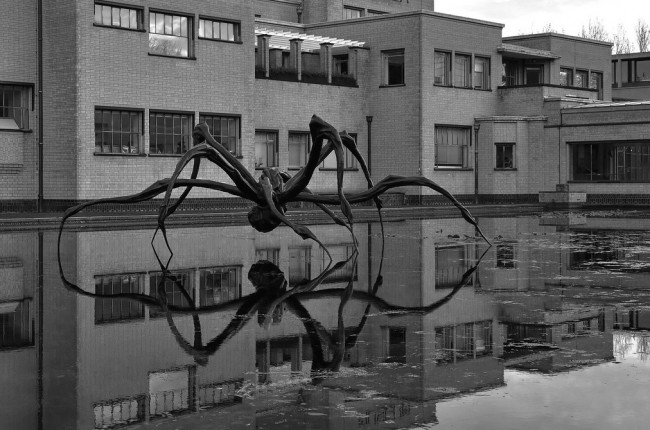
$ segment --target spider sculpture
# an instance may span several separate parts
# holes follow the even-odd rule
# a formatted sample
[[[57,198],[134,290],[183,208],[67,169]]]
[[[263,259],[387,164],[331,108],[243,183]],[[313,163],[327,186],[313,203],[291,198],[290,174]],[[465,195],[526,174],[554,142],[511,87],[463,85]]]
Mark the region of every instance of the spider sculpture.
[[[194,146],[184,154],[179,161],[171,178],[159,180],[140,193],[122,197],[100,199],[80,204],[67,210],[62,219],[59,232],[59,238],[66,219],[89,206],[105,203],[129,204],[149,200],[164,193],[164,198],[158,214],[158,228],[162,233],[169,249],[164,222],[179,206],[194,187],[217,190],[252,201],[255,205],[248,213],[248,221],[258,231],[269,232],[281,224],[287,225],[304,239],[310,238],[323,246],[316,236],[305,226],[292,222],[285,216],[287,202],[311,202],[321,209],[335,222],[349,229],[353,237],[353,216],[350,204],[373,200],[378,210],[381,222],[381,194],[392,188],[408,186],[423,186],[434,190],[446,197],[459,209],[463,218],[475,227],[477,232],[489,243],[468,210],[445,189],[429,179],[420,176],[408,177],[390,175],[374,185],[365,162],[359,151],[353,138],[344,131],[340,133],[332,126],[314,115],[310,122],[310,132],[313,144],[306,164],[294,177],[276,168],[263,168],[259,181],[223,146],[213,138],[206,124],[202,123],[196,126],[193,134]],[[331,152],[335,153],[337,165],[337,195],[322,195],[312,192],[307,188],[315,170]],[[358,162],[365,176],[368,186],[366,191],[346,194],[343,190],[343,172],[344,148],[348,149]],[[224,171],[232,180],[231,184],[197,178],[201,159],[205,159],[214,163]],[[189,179],[180,178],[181,171],[194,159],[192,171]],[[339,205],[345,221],[332,212],[326,205]],[[171,202],[172,190],[181,187],[185,189],[175,202]]]

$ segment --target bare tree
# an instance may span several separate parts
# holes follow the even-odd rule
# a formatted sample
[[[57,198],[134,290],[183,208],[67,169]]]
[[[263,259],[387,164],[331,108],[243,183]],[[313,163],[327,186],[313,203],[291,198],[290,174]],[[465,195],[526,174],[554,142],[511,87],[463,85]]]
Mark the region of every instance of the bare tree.
[[[543,26],[541,32],[544,33],[557,33],[557,32],[553,27],[551,23],[549,22]]]
[[[609,41],[609,37],[607,32],[603,24],[596,18],[593,22],[590,18],[587,28],[583,25],[579,36],[585,38],[593,39],[603,41]]]
[[[617,28],[617,32],[613,36],[612,42],[613,42],[612,50],[613,54],[624,54],[632,52],[632,45],[629,39],[623,26],[620,23]]]
[[[635,28],[635,34],[637,43],[639,48],[639,52],[645,52],[649,50],[650,42],[650,26],[643,20],[639,19]]]

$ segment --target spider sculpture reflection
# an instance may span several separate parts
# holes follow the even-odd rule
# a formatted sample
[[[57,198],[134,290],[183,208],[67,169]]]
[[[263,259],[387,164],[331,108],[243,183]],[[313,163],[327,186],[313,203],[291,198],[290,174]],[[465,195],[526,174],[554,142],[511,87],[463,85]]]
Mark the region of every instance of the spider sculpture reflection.
[[[169,249],[164,222],[179,206],[194,187],[217,190],[252,201],[255,205],[248,213],[248,221],[257,231],[268,232],[283,223],[290,227],[304,239],[309,238],[322,245],[315,235],[305,226],[292,222],[285,216],[287,202],[311,202],[321,209],[335,222],[349,229],[353,237],[353,217],[350,204],[373,200],[381,216],[381,203],[379,196],[391,188],[410,186],[421,186],[430,188],[446,197],[459,209],[463,218],[475,227],[477,232],[489,243],[468,210],[446,190],[434,182],[421,176],[407,177],[390,175],[374,185],[365,162],[359,151],[353,138],[344,131],[340,133],[331,125],[314,115],[309,123],[312,145],[306,165],[294,177],[276,168],[263,168],[260,178],[256,181],[251,173],[223,146],[213,138],[206,124],[198,124],[193,132],[194,145],[179,161],[171,178],[159,180],[140,193],[122,197],[100,199],[80,204],[67,210],[62,218],[59,236],[67,219],[87,207],[103,203],[129,204],[149,200],[163,193],[164,197],[158,216],[158,228],[162,233]],[[323,195],[311,192],[307,187],[316,169],[331,152],[335,152],[337,167],[337,195]],[[348,149],[358,162],[365,176],[368,186],[366,191],[346,195],[343,190],[344,148]],[[233,184],[229,184],[197,178],[201,159],[213,162],[229,176]],[[190,179],[185,179],[178,177],[192,159],[194,162]],[[324,205],[339,205],[346,220],[345,222]],[[183,193],[171,204],[172,189],[184,187]]]

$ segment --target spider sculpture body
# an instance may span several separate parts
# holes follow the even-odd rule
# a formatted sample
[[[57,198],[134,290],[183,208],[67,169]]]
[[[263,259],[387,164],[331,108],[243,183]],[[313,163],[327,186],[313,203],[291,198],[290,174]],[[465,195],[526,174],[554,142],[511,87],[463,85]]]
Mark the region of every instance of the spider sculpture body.
[[[323,246],[316,236],[305,226],[290,221],[286,216],[286,204],[292,202],[311,202],[321,209],[335,222],[349,229],[353,237],[353,216],[350,204],[373,200],[379,212],[381,222],[381,194],[392,188],[408,186],[423,186],[435,190],[450,200],[459,210],[464,219],[473,225],[481,236],[487,241],[469,211],[446,190],[434,182],[424,177],[388,176],[374,185],[364,159],[358,151],[355,140],[344,131],[340,133],[331,125],[314,115],[309,123],[312,145],[306,165],[294,177],[276,168],[263,168],[258,180],[223,146],[213,138],[206,124],[202,123],[196,126],[193,134],[194,146],[183,155],[170,178],[159,180],[140,193],[122,197],[100,199],[83,203],[67,210],[61,221],[59,236],[67,218],[90,206],[106,203],[130,204],[149,200],[164,193],[164,198],[158,214],[158,227],[162,232],[168,247],[165,225],[165,221],[179,206],[194,187],[217,190],[252,201],[255,205],[248,213],[248,221],[257,231],[270,232],[282,223],[289,226],[304,239],[310,238]],[[309,190],[308,186],[315,170],[331,152],[335,153],[337,165],[337,195],[320,195]],[[343,190],[344,148],[348,149],[358,162],[368,183],[368,189],[363,192],[345,194]],[[231,184],[197,178],[201,159],[215,163],[231,178]],[[194,161],[190,179],[179,178],[180,174],[190,161]],[[339,205],[345,220],[341,219],[325,205]],[[184,188],[182,194],[172,204],[171,195],[174,188]]]

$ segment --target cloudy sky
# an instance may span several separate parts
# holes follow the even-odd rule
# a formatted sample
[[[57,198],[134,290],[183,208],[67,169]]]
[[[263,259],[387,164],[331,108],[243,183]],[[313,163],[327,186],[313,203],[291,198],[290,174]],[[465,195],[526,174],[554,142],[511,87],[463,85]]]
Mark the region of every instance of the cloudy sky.
[[[630,41],[634,40],[634,28],[639,17],[645,17],[645,21],[650,25],[650,2],[646,0],[575,0],[569,1],[561,0],[435,0],[435,10],[438,12],[470,17],[505,24],[503,36],[511,36],[541,31],[544,26],[550,23],[555,31],[577,36],[584,24],[585,28],[589,21],[599,20],[610,34],[615,33],[619,24],[623,25]]]

